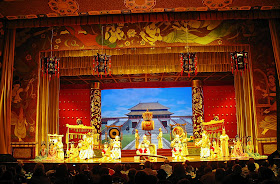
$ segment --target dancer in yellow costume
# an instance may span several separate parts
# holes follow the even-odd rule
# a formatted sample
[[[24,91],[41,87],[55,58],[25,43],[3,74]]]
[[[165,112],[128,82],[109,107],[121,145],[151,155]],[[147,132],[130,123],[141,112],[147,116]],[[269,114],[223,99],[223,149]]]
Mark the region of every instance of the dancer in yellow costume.
[[[58,142],[56,143],[57,151],[57,158],[60,160],[64,160],[64,152],[63,148],[62,137],[58,137]]]
[[[162,133],[163,135],[162,130],[163,129],[159,128],[159,134],[157,138],[158,140],[158,149],[162,149],[163,148],[162,137],[163,136]]]
[[[222,130],[222,135],[220,136],[221,152],[221,157],[228,157],[229,155],[228,143],[229,137],[226,133],[225,129]]]
[[[139,130],[135,129],[135,149],[137,150],[139,147],[139,141],[140,137],[139,136],[138,131]]]
[[[187,136],[187,132],[184,132],[182,135],[182,140],[181,138],[182,146],[182,156],[186,156],[189,155],[187,144],[187,142],[192,141],[190,140],[194,140],[193,139],[192,135],[189,139]]]
[[[210,142],[207,131],[204,130],[202,133],[202,139],[198,142],[195,143],[196,146],[200,146],[201,148],[200,157],[202,158],[206,158],[210,156]]]

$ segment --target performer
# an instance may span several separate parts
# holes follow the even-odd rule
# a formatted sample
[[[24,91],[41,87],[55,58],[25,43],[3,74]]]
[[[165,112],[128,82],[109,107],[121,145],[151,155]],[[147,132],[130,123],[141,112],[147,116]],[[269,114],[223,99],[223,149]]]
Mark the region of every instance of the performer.
[[[138,131],[139,130],[135,129],[135,149],[137,150],[139,147],[139,141],[140,137],[139,136]]]
[[[69,152],[69,159],[72,160],[79,159],[79,152],[78,147],[77,149],[72,141]]]
[[[55,146],[53,142],[51,142],[49,146],[48,156],[48,160],[56,160],[57,158],[57,151]]]
[[[245,156],[243,151],[242,144],[238,135],[236,135],[234,143],[234,145],[231,157],[241,157]]]
[[[145,135],[143,135],[143,140],[141,144],[144,143],[145,144],[145,148],[149,148],[150,142],[147,138],[147,136]]]
[[[254,153],[254,146],[252,142],[251,136],[248,136],[247,139],[247,144],[245,148],[246,156],[249,157],[255,158],[260,157],[260,154],[258,153]]]
[[[58,137],[58,142],[56,143],[57,151],[57,158],[60,160],[64,160],[64,152],[63,148],[62,137]]]
[[[221,157],[228,157],[229,155],[228,143],[229,137],[226,133],[225,129],[223,127],[222,134],[223,135],[220,135],[221,152]]]
[[[162,130],[163,129],[159,128],[159,134],[157,138],[158,140],[158,149],[162,149],[163,148],[162,137]]]
[[[193,139],[192,135],[189,139],[187,136],[187,132],[184,132],[182,135],[182,141],[181,139],[182,145],[182,155],[185,156],[189,155],[187,144],[187,142],[192,141],[190,140],[194,140]]]
[[[111,154],[112,159],[121,159],[121,145],[120,141],[119,136],[116,136],[113,142],[113,148]]]
[[[212,159],[216,159],[220,157],[220,148],[218,143],[214,140],[213,140],[210,153],[211,153],[211,157]]]
[[[202,133],[202,139],[198,142],[195,143],[196,146],[200,146],[201,148],[200,157],[202,158],[206,158],[210,156],[210,143],[207,131],[204,130]]]
[[[90,135],[90,134],[86,135],[83,135],[83,140],[80,140],[79,147],[80,153],[79,155],[80,159],[86,160],[87,159],[93,158],[94,154],[92,144],[93,143],[91,138]]]
[[[112,160],[111,159],[111,151],[107,142],[105,142],[104,145],[104,147],[102,151],[102,156],[101,160],[106,161]]]
[[[172,151],[172,157],[176,160],[181,160],[182,158],[182,145],[178,134],[177,134],[174,139],[171,143]]]

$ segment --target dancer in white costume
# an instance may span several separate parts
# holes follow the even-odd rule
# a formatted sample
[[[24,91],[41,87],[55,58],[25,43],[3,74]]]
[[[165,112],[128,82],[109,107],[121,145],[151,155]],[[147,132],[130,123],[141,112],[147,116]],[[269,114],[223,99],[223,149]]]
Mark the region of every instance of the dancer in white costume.
[[[113,159],[121,159],[121,145],[119,136],[116,136],[113,142],[113,147],[111,153],[112,160]]]
[[[208,131],[203,131],[202,134],[202,139],[194,144],[197,146],[200,146],[201,148],[200,157],[202,158],[206,158],[210,156],[210,143],[209,138],[207,132]]]

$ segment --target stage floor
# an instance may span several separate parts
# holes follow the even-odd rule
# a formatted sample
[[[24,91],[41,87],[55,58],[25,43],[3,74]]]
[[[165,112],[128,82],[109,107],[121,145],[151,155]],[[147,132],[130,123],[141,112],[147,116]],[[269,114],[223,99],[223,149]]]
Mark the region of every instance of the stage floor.
[[[134,157],[122,157],[121,159],[117,160],[104,160],[101,158],[96,158],[85,160],[73,160],[65,159],[64,161],[62,160],[21,160],[22,162],[27,163],[39,163],[37,162],[44,163],[68,163],[72,164],[77,163],[92,163],[90,164],[99,163],[141,163],[146,161],[143,161],[135,160]],[[183,159],[179,160],[175,160],[171,157],[166,157],[171,163],[173,162],[175,163],[180,162],[184,162],[187,160],[191,162],[196,162],[207,161],[205,162],[211,161],[215,161],[219,162],[223,161],[224,162],[230,160],[237,160],[235,159],[242,160],[249,160],[249,158],[247,157],[240,157],[238,158],[234,157],[230,157],[218,159],[205,158],[200,158],[200,156],[190,156],[188,157],[184,157]],[[164,162],[165,158],[156,158],[158,159],[150,160],[152,162]],[[260,158],[254,160],[263,160],[268,158],[265,156],[263,156]]]

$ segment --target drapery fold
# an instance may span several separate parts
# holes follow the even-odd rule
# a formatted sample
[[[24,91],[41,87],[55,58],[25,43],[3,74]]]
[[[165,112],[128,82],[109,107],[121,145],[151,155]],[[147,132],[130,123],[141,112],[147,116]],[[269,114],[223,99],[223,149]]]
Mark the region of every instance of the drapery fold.
[[[61,17],[30,19],[11,20],[7,22],[7,28],[17,28],[40,27],[63,26],[78,25],[101,24],[124,23],[149,22],[179,21],[184,20],[221,20],[244,19],[263,19],[280,18],[278,10],[263,11],[257,10],[252,10],[246,11],[211,11],[183,12],[166,12],[160,13],[134,14],[112,14],[102,15],[88,16],[66,17]]]
[[[154,54],[116,55],[112,56],[111,60],[111,68],[112,74],[116,75],[123,74],[131,74],[154,73],[177,72],[181,71],[180,57],[179,53],[164,53],[162,54]],[[231,66],[229,56],[231,55],[227,52],[222,52],[218,53],[214,52],[206,52],[204,53],[197,53],[198,63],[198,72],[226,72],[231,71]],[[61,76],[93,75],[93,57],[62,57],[60,63],[60,70]]]
[[[271,37],[273,49],[275,61],[277,70],[279,84],[280,86],[280,35],[279,37],[280,29],[280,19],[271,19],[270,21],[269,19],[269,24]]]
[[[254,98],[253,81],[251,69],[243,72],[242,75],[239,73],[235,73],[234,77],[234,81],[236,101],[236,105],[237,125],[237,131],[240,138],[242,139],[243,145],[246,145],[246,140],[248,136],[252,136],[251,137],[255,146],[255,151],[258,152],[258,146],[256,143],[256,122],[255,103]]]
[[[51,81],[49,81],[49,114],[48,129],[48,133],[51,134],[58,134],[58,127],[59,109],[59,97],[60,83],[60,79],[56,77],[53,77]]]
[[[3,57],[2,70],[1,83],[0,116],[0,154],[7,154],[11,153],[11,110],[12,92],[13,70],[14,61],[15,39],[16,31],[17,30],[13,29],[11,30],[7,30],[5,33],[4,48]]]
[[[60,84],[59,78],[55,77],[54,77],[50,80],[48,76],[39,74],[38,95],[37,108],[37,135],[36,140],[38,144],[36,151],[36,155],[37,155],[41,145],[44,141],[47,145],[48,138],[47,134],[57,134],[58,132],[58,123],[59,101],[59,82]]]

